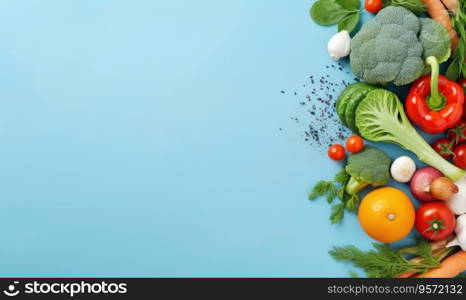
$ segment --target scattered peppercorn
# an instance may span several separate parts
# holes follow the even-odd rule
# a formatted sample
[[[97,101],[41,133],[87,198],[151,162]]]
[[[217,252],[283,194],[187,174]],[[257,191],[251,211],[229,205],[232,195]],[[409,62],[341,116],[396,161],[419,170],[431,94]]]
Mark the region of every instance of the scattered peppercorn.
[[[328,73],[323,74],[319,76],[309,75],[309,81],[303,84],[303,92],[298,93],[304,97],[297,97],[299,106],[307,108],[303,111],[299,112],[299,121],[297,116],[289,118],[294,122],[303,126],[303,131],[302,136],[304,141],[321,152],[325,152],[330,145],[344,141],[346,137],[351,134],[350,130],[343,126],[336,114],[335,107],[335,102],[340,92],[347,86],[355,81],[360,81],[356,78],[341,80],[341,73],[350,74],[344,69],[349,67],[343,63],[339,62],[338,63],[325,66]],[[296,97],[298,92],[293,92]],[[283,95],[285,91],[281,91]]]

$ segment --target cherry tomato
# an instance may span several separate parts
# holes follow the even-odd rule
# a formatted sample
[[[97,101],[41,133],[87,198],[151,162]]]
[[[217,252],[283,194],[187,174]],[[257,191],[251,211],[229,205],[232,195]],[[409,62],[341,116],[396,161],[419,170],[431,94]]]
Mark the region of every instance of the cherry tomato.
[[[370,13],[375,14],[382,8],[383,4],[382,0],[365,0],[365,9],[370,12]]]
[[[349,137],[346,142],[346,147],[349,152],[354,153],[360,152],[364,147],[364,141],[361,137],[357,135],[352,135],[354,136]]]
[[[465,169],[466,167],[466,144],[463,144],[459,146],[454,150],[454,159],[453,161],[455,165],[461,168]]]
[[[345,150],[343,146],[339,144],[335,144],[331,146],[330,146],[328,150],[328,154],[329,158],[335,161],[339,161],[344,159],[346,155]]]
[[[418,232],[426,238],[434,241],[441,240],[445,238],[451,234],[454,230],[456,225],[456,220],[454,215],[448,207],[443,203],[439,201],[433,201],[421,205],[416,211],[415,226]]]
[[[432,148],[444,158],[447,159],[451,158],[454,154],[454,152],[453,152],[455,148],[454,146],[454,142],[452,140],[445,138],[441,138],[437,140],[432,144]]]
[[[466,121],[464,120],[460,120],[455,126],[455,127],[450,129],[447,131],[447,135],[450,140],[454,141],[455,145],[457,145],[466,142]]]

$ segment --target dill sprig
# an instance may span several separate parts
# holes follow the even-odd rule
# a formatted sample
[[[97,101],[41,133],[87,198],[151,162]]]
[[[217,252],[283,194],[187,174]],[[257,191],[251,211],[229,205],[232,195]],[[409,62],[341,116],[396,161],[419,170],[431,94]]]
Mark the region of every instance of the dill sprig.
[[[357,267],[363,269],[368,277],[377,278],[386,278],[393,277],[405,273],[423,273],[433,268],[440,266],[440,261],[450,253],[451,248],[440,247],[434,250],[430,244],[425,240],[420,240],[416,246],[402,249],[395,249],[388,244],[373,244],[374,249],[366,252],[362,251],[354,246],[334,247],[328,252],[335,260],[346,262],[351,262]],[[418,257],[408,259],[405,255],[414,255]]]

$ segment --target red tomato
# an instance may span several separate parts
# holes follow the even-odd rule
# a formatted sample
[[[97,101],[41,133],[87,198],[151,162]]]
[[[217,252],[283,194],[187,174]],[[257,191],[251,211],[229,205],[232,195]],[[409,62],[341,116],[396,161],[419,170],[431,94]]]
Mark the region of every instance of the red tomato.
[[[441,138],[437,140],[432,144],[432,148],[444,158],[447,159],[451,158],[454,154],[454,142],[449,139],[445,138]]]
[[[421,205],[416,211],[415,226],[418,232],[426,238],[435,241],[444,239],[448,236],[455,230],[456,220],[454,215],[448,207],[443,203],[439,201],[433,201]]]
[[[346,154],[343,146],[339,144],[335,144],[331,146],[330,146],[328,150],[328,154],[329,158],[335,161],[339,161],[344,159]]]
[[[370,13],[375,14],[382,8],[383,4],[382,0],[365,0],[365,9],[370,12]]]
[[[361,137],[357,135],[352,135],[354,136],[349,137],[346,142],[346,147],[348,151],[352,153],[356,153],[360,151],[364,148],[364,141]]]
[[[466,121],[464,120],[460,120],[455,126],[455,127],[448,130],[447,133],[448,138],[454,141],[455,145],[457,145],[466,142]]]
[[[465,169],[466,167],[466,144],[462,144],[455,149],[454,153],[454,157],[453,161],[455,165],[461,168]]]

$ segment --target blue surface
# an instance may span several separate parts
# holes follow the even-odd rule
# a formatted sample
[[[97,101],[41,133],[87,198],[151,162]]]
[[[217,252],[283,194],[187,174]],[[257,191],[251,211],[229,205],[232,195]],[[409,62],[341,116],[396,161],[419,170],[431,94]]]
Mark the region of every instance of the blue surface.
[[[301,109],[297,102],[281,94],[280,90],[298,90],[311,73],[317,75],[330,62],[326,52],[326,42],[336,29],[316,26],[307,15],[312,1],[232,1],[68,0],[0,1],[0,95],[1,183],[0,219],[3,241],[0,250],[0,276],[347,276],[351,266],[333,261],[326,252],[334,245],[354,244],[367,249],[372,241],[358,226],[356,216],[348,216],[341,225],[331,226],[328,219],[329,207],[324,201],[308,202],[306,198],[312,184],[319,179],[332,177],[339,166],[327,160],[323,154],[303,141],[301,127],[289,120]],[[402,153],[396,146],[387,146],[392,156]],[[348,80],[353,76],[340,72],[336,75]]]

